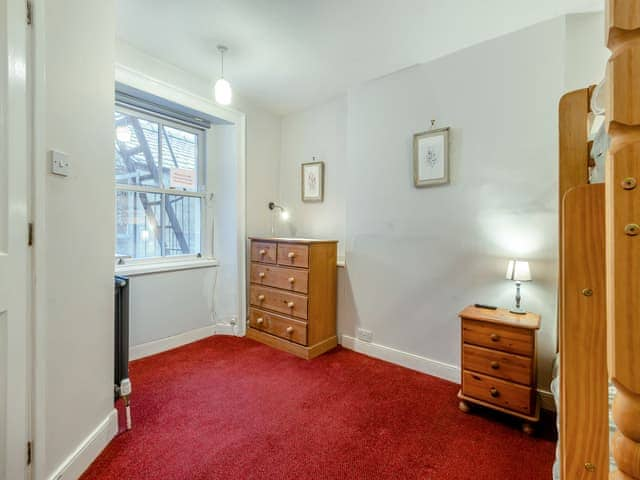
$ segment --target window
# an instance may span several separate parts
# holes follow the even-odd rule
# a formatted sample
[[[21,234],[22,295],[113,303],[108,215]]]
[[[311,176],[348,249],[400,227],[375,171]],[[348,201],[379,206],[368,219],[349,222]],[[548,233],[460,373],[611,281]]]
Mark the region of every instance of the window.
[[[118,106],[115,113],[116,255],[136,259],[200,254],[202,245],[202,231],[205,203],[205,194],[203,186],[204,168],[205,134],[203,130],[157,116]]]

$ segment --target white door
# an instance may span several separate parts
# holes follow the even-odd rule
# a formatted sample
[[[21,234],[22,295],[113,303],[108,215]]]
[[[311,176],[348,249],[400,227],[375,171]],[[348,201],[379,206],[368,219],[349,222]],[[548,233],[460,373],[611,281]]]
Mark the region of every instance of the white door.
[[[28,404],[27,336],[29,329],[27,302],[30,277],[28,273],[28,209],[27,168],[28,164],[27,131],[27,102],[26,13],[25,0],[0,0],[0,271],[0,480],[22,480],[27,476]]]

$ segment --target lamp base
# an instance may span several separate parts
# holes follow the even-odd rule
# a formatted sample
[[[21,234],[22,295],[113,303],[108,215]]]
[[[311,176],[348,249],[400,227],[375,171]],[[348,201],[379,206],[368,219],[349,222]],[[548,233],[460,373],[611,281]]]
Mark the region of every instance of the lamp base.
[[[527,313],[524,309],[520,308],[515,308],[510,310],[510,313],[516,314],[523,315]]]

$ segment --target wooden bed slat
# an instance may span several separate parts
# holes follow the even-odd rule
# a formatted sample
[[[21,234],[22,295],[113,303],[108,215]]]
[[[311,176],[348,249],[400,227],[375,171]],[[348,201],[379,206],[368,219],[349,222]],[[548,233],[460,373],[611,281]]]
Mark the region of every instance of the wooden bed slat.
[[[606,349],[605,290],[605,245],[604,184],[576,186],[565,194],[562,207],[563,223],[561,234],[563,248],[561,254],[562,288],[562,300],[560,331],[560,415],[561,478],[574,480],[587,479],[602,480],[608,477],[608,411]]]

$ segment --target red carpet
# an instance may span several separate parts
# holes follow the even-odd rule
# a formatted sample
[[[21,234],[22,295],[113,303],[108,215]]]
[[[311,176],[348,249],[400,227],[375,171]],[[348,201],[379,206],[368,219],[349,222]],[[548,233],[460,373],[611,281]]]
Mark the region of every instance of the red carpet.
[[[219,336],[131,363],[133,430],[118,435],[83,476],[82,480],[97,479],[129,480],[272,479],[390,479],[485,480],[550,479],[555,445],[552,439],[526,437],[515,421],[483,411],[479,414],[464,414],[457,409],[457,385],[346,350],[338,350],[308,362],[245,339]]]

